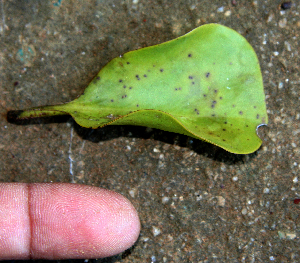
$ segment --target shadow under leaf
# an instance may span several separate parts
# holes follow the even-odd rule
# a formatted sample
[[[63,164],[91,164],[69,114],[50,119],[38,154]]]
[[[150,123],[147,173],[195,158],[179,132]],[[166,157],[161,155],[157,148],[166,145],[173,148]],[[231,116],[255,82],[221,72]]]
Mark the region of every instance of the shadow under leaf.
[[[228,152],[217,146],[200,140],[183,135],[165,131],[139,126],[128,126],[130,125],[117,126],[109,125],[98,129],[84,128],[79,125],[68,115],[64,115],[49,117],[39,117],[19,120],[17,117],[21,111],[9,111],[7,114],[7,121],[12,124],[21,125],[47,124],[54,123],[63,123],[72,120],[72,125],[79,136],[86,140],[96,143],[103,141],[111,140],[120,137],[137,138],[146,140],[151,139],[173,145],[177,145],[194,151],[198,154],[212,159],[221,162],[228,164],[246,163],[246,155],[248,161],[252,159],[257,155],[256,152],[247,155],[235,154]]]

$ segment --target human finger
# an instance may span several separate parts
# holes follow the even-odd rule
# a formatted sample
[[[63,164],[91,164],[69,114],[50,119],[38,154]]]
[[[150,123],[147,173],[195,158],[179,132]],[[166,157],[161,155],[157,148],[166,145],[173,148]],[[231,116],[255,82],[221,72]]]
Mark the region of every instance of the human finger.
[[[119,194],[111,191],[95,187],[73,184],[52,183],[44,184],[0,183],[0,259],[55,259],[78,258],[98,258],[111,256],[119,253],[132,246],[137,239],[140,231],[140,224],[137,212],[131,203],[126,198]]]

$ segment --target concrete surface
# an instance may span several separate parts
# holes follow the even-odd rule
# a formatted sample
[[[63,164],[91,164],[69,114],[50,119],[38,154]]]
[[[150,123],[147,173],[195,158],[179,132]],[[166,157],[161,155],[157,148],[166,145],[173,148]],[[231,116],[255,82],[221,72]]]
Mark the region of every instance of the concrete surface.
[[[129,198],[139,212],[142,225],[140,237],[134,247],[120,255],[96,262],[300,262],[300,204],[296,202],[300,194],[299,179],[300,162],[299,137],[300,133],[299,90],[300,86],[299,65],[300,2],[293,0],[291,9],[283,10],[280,6],[283,1],[275,0],[225,0],[179,0],[175,1],[159,0],[138,0],[32,1],[0,0],[0,7],[0,119],[0,182],[74,182],[107,188],[118,192]],[[72,100],[78,96],[101,68],[113,58],[127,51],[167,41],[188,32],[199,25],[212,22],[223,24],[236,30],[248,39],[258,54],[263,74],[269,119],[269,127],[265,128],[263,145],[256,153],[245,156],[230,154],[212,145],[180,135],[139,127],[108,127],[98,130],[82,129],[70,118],[61,118],[22,125],[9,124],[6,119],[7,110],[22,109],[39,105],[63,103]]]

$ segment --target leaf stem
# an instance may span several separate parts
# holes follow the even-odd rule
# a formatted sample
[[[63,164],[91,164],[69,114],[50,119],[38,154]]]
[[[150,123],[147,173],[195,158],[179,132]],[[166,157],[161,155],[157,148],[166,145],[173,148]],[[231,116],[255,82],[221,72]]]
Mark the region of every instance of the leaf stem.
[[[23,120],[35,118],[44,117],[48,117],[62,115],[68,115],[68,113],[67,112],[63,110],[63,103],[62,105],[48,106],[36,107],[28,109],[17,111],[10,111],[6,114],[8,119],[17,121],[18,120]]]

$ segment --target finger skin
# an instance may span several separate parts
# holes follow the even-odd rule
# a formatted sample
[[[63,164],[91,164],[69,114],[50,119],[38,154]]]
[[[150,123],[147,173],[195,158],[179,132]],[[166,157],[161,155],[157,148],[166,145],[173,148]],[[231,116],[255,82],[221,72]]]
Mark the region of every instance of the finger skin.
[[[140,224],[137,212],[130,202],[123,196],[111,191],[95,187],[73,184],[33,184],[11,183],[0,183],[0,259],[45,259],[94,258],[108,257],[119,253],[132,246],[137,239],[140,231]]]

